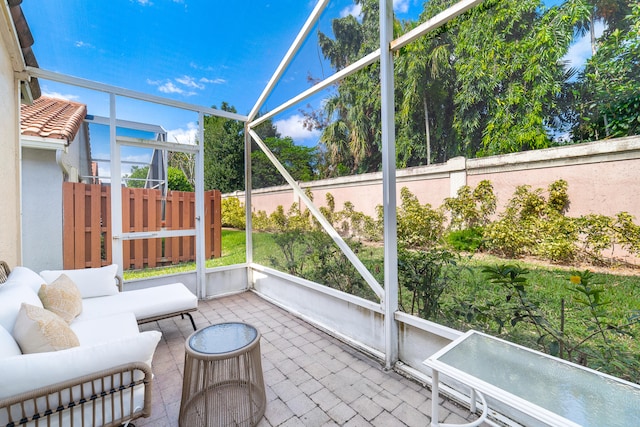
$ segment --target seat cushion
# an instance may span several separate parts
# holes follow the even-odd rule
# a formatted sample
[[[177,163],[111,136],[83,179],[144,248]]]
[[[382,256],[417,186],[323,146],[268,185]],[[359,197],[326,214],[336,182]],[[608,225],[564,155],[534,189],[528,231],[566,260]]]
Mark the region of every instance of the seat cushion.
[[[133,312],[137,320],[178,312],[192,310],[197,308],[197,297],[181,283],[176,283],[137,290],[121,292],[116,295],[105,297],[83,299],[83,311],[76,320],[85,320],[90,318],[99,317],[125,312]]]
[[[12,356],[21,355],[22,353],[17,343],[11,334],[4,327],[0,326],[0,359]]]
[[[118,339],[124,337],[139,335],[139,328],[135,316],[130,312],[126,313],[121,313],[103,317],[96,317],[83,320],[79,319],[74,320],[70,325],[71,328],[77,336],[81,346],[90,346]]]

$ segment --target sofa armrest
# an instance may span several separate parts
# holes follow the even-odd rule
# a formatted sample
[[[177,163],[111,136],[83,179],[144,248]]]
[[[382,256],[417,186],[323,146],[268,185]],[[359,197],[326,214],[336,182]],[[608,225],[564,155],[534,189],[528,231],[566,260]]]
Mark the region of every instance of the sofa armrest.
[[[152,371],[146,363],[133,362],[40,388],[0,400],[0,425],[22,425],[31,422],[38,425],[57,426],[75,425],[80,426],[117,426],[137,418],[150,416],[151,409]]]

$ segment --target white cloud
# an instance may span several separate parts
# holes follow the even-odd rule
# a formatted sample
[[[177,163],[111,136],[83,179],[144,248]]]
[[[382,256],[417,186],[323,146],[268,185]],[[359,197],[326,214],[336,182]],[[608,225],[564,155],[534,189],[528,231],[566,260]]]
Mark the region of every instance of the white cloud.
[[[361,5],[357,4],[344,8],[340,13],[340,17],[345,17],[349,15],[351,15],[357,18],[362,14],[362,10]]]
[[[226,83],[226,80],[221,78],[212,79],[208,79],[208,78],[203,77],[199,79],[200,82],[205,83],[218,84],[222,84]]]
[[[395,12],[401,13],[405,13],[408,11],[409,5],[409,0],[393,0],[393,8]]]
[[[147,83],[154,86],[158,86],[158,91],[169,94],[175,93],[186,96],[191,96],[196,95],[196,92],[191,91],[187,91],[180,87],[175,85],[174,83],[168,80],[163,83],[162,81],[156,81],[147,79]]]
[[[575,42],[569,49],[566,55],[562,58],[567,64],[567,68],[574,68],[578,69],[582,68],[587,60],[592,55],[591,46],[590,34],[587,33]],[[596,38],[600,37],[604,31],[605,27],[603,22],[599,20],[595,24],[595,34]]]
[[[83,41],[77,41],[74,43],[75,47],[82,48],[93,48],[95,47],[91,44]]]
[[[177,78],[175,78],[175,81],[187,87],[197,89],[204,89],[205,87],[204,85],[197,82],[194,78],[190,76],[184,75],[184,76]]]
[[[154,4],[149,0],[136,0],[137,3],[143,6],[150,6]]]
[[[68,101],[79,101],[79,97],[78,95],[68,94],[63,94],[59,92],[49,92],[45,87],[42,91],[42,95],[47,97],[65,100]]]
[[[176,86],[173,82],[169,81],[168,81],[158,87],[158,90],[164,93],[173,93],[184,94],[185,91],[181,88]]]
[[[186,129],[182,128],[174,129],[167,132],[167,137],[169,142],[176,142],[184,144],[196,144],[198,131],[198,125],[194,122],[189,122]]]
[[[318,138],[321,133],[317,130],[310,131],[303,127],[303,118],[300,114],[295,114],[286,119],[275,121],[274,124],[280,134],[284,137],[290,137],[295,140],[301,140],[313,138]]]
[[[159,91],[168,94],[174,93],[186,96],[192,96],[198,94],[193,90],[203,90],[206,88],[206,84],[221,84],[226,83],[226,80],[219,78],[213,79],[209,79],[205,77],[198,79],[192,76],[185,75],[183,76],[174,78],[173,80],[168,79],[164,80],[157,80],[147,79],[146,81],[148,85],[157,86]]]

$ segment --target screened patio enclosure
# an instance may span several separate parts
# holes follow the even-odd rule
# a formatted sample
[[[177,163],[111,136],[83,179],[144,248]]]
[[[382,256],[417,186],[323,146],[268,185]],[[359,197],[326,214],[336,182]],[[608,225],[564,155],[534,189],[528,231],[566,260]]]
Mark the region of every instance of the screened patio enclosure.
[[[355,60],[347,60],[327,77],[309,79],[312,83],[307,90],[293,94],[273,96],[283,85],[292,64],[305,55],[300,53],[309,48],[309,38],[326,28],[326,22],[339,16],[327,13],[331,0],[319,0],[291,43],[248,114],[237,113],[235,109],[207,107],[71,76],[40,68],[28,67],[28,75],[41,81],[62,84],[74,91],[97,93],[102,99],[100,115],[109,118],[105,126],[109,149],[109,183],[111,194],[110,212],[112,224],[111,260],[123,269],[123,241],[158,242],[182,236],[194,236],[196,270],[127,281],[126,289],[138,289],[179,281],[184,283],[203,300],[250,290],[382,362],[386,369],[394,369],[425,384],[431,384],[432,370],[422,362],[462,335],[460,331],[405,313],[399,309],[397,204],[399,199],[396,180],[399,140],[406,141],[407,135],[397,135],[399,122],[406,119],[404,111],[396,111],[398,86],[395,70],[396,62],[402,60],[401,53],[416,48],[427,35],[446,33],[447,25],[477,7],[482,7],[483,0],[462,0],[414,25],[399,29],[394,17],[394,0],[381,0],[374,8],[379,16],[367,16],[356,19],[377,23],[375,47]],[[375,94],[365,93],[379,109],[363,113],[362,124],[357,131],[370,130],[379,147],[377,152],[364,154],[360,162],[364,164],[368,156],[379,160],[379,170],[382,174],[382,193],[368,196],[378,199],[382,210],[382,265],[372,265],[361,250],[356,250],[327,216],[326,202],[312,198],[301,186],[290,159],[282,159],[270,140],[274,135],[264,131],[285,114],[303,110],[305,104],[323,105],[336,93],[339,83],[350,77],[356,81],[363,76],[374,81]],[[257,257],[259,246],[253,222],[256,218],[252,202],[253,178],[258,173],[262,176],[278,175],[293,191],[299,214],[316,224],[321,244],[334,247],[339,256],[363,285],[358,292],[352,293],[326,286],[321,280],[312,280],[295,275],[304,268],[290,265],[281,259],[269,265],[262,262],[264,255]],[[164,228],[150,232],[127,232],[123,226],[122,194],[125,157],[135,152],[126,150],[157,150],[188,155],[193,161],[195,203],[193,228],[177,231]],[[219,136],[206,129],[205,123],[219,119],[224,123],[238,123],[244,136],[244,202],[245,244],[244,263],[208,269],[205,254],[205,211],[204,198],[207,163],[206,142]],[[141,118],[138,114],[150,105],[186,116],[185,122],[196,123],[194,139],[170,141],[148,139],[143,135],[131,136],[121,132],[123,122],[147,123],[165,128],[165,124],[148,116]],[[340,105],[330,111],[335,115],[318,118],[309,112],[305,127],[312,128],[322,123],[328,129],[339,114]],[[527,423],[527,416],[498,402],[489,402],[499,412],[498,417],[509,417]],[[419,99],[425,105],[426,140],[426,165],[440,154],[431,153],[427,99]],[[463,389],[444,387],[440,390],[463,402],[470,402],[471,396]],[[257,152],[269,161],[264,170],[254,171]],[[435,72],[436,64],[417,73],[441,77],[447,70]],[[430,84],[428,79],[416,79],[416,85]],[[357,96],[359,86],[354,84],[352,96]]]
[[[292,188],[303,203],[370,287],[379,302],[372,304],[378,314],[397,312],[397,270],[395,164],[393,93],[393,54],[406,45],[439,27],[481,2],[463,1],[446,10],[397,39],[393,40],[393,12],[391,2],[380,2],[380,47],[357,61],[265,113],[259,114],[265,102],[316,25],[329,1],[319,1],[299,32],[251,111],[247,116],[231,112],[184,103],[36,68],[28,68],[32,77],[108,94],[110,159],[111,175],[111,206],[113,226],[112,260],[122,268],[122,241],[140,239],[161,239],[194,234],[196,242],[196,276],[190,280],[201,299],[230,290],[209,289],[207,274],[215,274],[206,271],[202,255],[203,233],[200,218],[205,217],[202,204],[204,165],[204,116],[216,116],[245,123],[246,150],[245,155],[247,192],[250,196],[251,170],[251,143],[257,144]],[[384,191],[382,198],[384,209],[384,283],[379,283],[315,205],[301,189],[296,181],[269,148],[255,130],[261,124],[291,107],[299,104],[343,79],[377,62],[380,64],[380,84],[382,99],[381,135],[382,139],[382,164],[384,180]],[[196,229],[177,232],[163,230],[152,233],[128,233],[122,231],[121,201],[121,147],[127,146],[187,153],[195,157]],[[141,107],[147,102],[193,112],[199,125],[197,140],[185,143],[119,136],[116,123],[122,118],[118,115],[118,104],[121,99],[138,100]],[[375,333],[384,341],[375,345],[380,355],[384,354],[387,367],[391,367],[398,359],[397,321],[391,316],[382,316],[384,327]],[[238,289],[251,288],[257,278],[269,272],[268,268],[252,264],[251,201],[249,196],[247,200],[246,266],[237,267],[246,271],[247,284],[242,280]],[[225,284],[235,290],[239,283]]]

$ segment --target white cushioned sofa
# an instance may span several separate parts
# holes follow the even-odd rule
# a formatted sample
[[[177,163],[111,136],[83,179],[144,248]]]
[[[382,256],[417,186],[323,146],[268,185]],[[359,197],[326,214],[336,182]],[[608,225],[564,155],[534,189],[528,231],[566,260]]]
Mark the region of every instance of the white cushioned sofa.
[[[0,286],[0,426],[118,426],[140,417],[149,417],[151,409],[152,358],[162,333],[156,331],[139,332],[138,324],[197,310],[197,298],[181,283],[134,291],[123,292],[118,288],[117,265],[93,269],[58,271],[44,271],[39,274],[25,267],[15,267]]]

